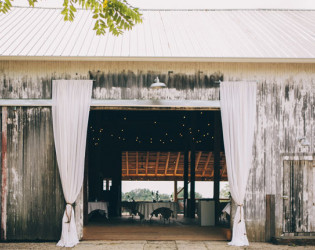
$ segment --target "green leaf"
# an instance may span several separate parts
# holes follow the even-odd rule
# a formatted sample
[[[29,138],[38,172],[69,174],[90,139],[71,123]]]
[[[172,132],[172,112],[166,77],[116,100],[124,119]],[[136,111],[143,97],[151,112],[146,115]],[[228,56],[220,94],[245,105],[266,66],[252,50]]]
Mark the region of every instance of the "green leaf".
[[[72,5],[70,5],[70,9],[74,12],[76,12],[77,11],[75,7]]]

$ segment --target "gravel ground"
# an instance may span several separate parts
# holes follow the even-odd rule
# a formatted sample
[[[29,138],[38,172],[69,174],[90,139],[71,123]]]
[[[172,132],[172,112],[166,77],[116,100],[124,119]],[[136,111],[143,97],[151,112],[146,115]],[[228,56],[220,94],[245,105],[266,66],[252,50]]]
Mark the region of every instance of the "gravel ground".
[[[210,249],[231,249],[229,250],[238,249],[280,249],[278,250],[285,249],[311,249],[315,250],[315,246],[296,246],[274,245],[267,243],[250,243],[250,246],[246,247],[236,247],[228,246],[227,242],[219,241],[83,241],[72,249],[88,249],[99,250],[104,249],[109,250],[113,249],[114,250],[120,249],[131,250],[136,250],[140,249],[144,250],[159,249],[181,250]],[[46,243],[0,243],[0,249],[41,249],[45,250],[56,249],[63,249],[56,246],[56,243],[50,242]]]

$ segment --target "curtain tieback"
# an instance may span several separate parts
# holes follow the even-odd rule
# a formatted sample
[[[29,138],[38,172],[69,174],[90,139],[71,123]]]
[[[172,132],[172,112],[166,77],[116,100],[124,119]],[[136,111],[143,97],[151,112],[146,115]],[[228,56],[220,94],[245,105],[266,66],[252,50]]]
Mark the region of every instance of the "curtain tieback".
[[[67,203],[66,206],[69,206],[67,205],[71,206],[70,214],[68,214],[67,209],[66,207],[66,212],[65,210],[66,214],[68,221],[64,222],[66,223],[70,223],[72,215],[72,207],[74,207],[74,203]]]
[[[237,204],[240,208],[240,219],[238,223],[241,223],[242,219],[242,215],[241,210],[243,206],[243,204]]]

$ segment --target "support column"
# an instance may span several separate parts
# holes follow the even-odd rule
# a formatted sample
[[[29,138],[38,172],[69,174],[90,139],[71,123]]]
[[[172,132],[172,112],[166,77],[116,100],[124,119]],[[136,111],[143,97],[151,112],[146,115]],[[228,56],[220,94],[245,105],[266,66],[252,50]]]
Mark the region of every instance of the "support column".
[[[184,201],[184,216],[187,217],[188,217],[187,205],[188,197],[188,172],[189,168],[188,155],[188,150],[185,150],[184,157],[184,195],[183,199],[184,197],[183,203]]]
[[[191,218],[195,218],[195,152],[194,148],[191,152],[191,158],[190,167],[191,165],[190,172],[191,177],[190,190],[190,216]]]
[[[220,118],[220,114],[219,112],[215,112],[214,129],[214,145],[213,149],[214,159],[214,191],[215,211],[215,223],[216,227],[219,223],[220,209],[220,200],[219,202],[220,194],[220,177],[221,179],[220,172],[221,168],[220,163],[221,140],[221,127]]]
[[[174,183],[174,202],[177,202],[178,201],[177,192],[178,192],[177,189],[178,189],[177,186],[177,180],[175,180]]]
[[[7,230],[6,225],[7,227],[7,198],[8,186],[7,179],[8,175],[7,162],[7,120],[8,112],[7,107],[2,107],[2,120],[1,147],[1,198],[1,240],[6,240],[7,238],[6,232]]]
[[[196,113],[193,112],[190,118],[190,123],[191,131],[189,132],[190,138],[190,147],[191,151],[190,162],[190,216],[191,218],[195,218],[195,141],[194,137],[195,129]]]

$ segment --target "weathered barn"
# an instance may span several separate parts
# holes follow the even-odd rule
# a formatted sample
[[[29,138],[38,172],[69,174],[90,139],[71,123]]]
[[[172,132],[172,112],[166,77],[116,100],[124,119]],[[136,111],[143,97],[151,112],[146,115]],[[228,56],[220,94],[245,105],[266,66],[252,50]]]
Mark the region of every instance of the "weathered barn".
[[[15,8],[7,14],[0,14],[0,90],[1,122],[1,240],[58,240],[61,232],[61,220],[65,205],[55,155],[51,108],[52,79],[94,79],[92,98],[91,117],[103,117],[112,112],[127,112],[143,110],[149,113],[168,110],[176,118],[176,112],[209,112],[212,120],[220,110],[220,81],[253,81],[257,83],[257,112],[253,150],[253,164],[249,177],[244,207],[248,238],[252,241],[264,241],[276,237],[315,236],[315,128],[315,11],[261,10],[172,11],[168,10],[144,11],[144,22],[122,36],[114,37],[108,34],[102,37],[94,36],[90,14],[82,10],[78,11],[76,19],[73,23],[64,23],[59,9]],[[128,148],[117,146],[115,153],[121,156],[115,164],[123,167],[117,181],[134,175],[148,177],[148,173],[137,166],[154,162],[156,167],[150,178],[172,174],[183,175],[184,149],[178,142],[176,154],[172,153],[175,148],[141,147],[136,143]],[[214,179],[214,171],[221,173],[219,178],[226,179],[223,145],[207,147],[202,142],[200,147],[196,146],[197,174],[201,178]],[[84,214],[84,192],[87,188],[87,180],[76,204],[76,223],[82,238]],[[168,86],[160,90],[149,89],[156,76]],[[216,151],[223,156],[215,159],[210,153]],[[129,160],[136,162],[136,168],[128,167]],[[107,120],[114,129],[118,125]],[[112,145],[121,145],[117,138]],[[96,143],[90,139],[91,148]],[[197,118],[190,118],[193,125]],[[198,168],[199,161],[202,167]]]

